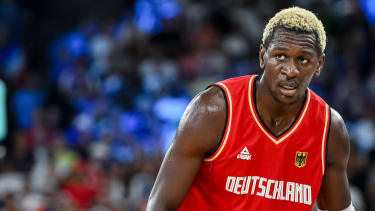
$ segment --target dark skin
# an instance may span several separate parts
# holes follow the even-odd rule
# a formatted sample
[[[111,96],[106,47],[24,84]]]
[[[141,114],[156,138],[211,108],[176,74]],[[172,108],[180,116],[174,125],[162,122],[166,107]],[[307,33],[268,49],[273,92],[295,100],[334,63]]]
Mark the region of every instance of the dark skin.
[[[314,34],[306,34],[298,33],[278,28],[273,39],[267,48],[261,46],[259,55],[260,65],[264,72],[256,85],[257,107],[263,121],[272,132],[277,135],[283,132],[292,124],[303,104],[307,88],[313,77],[318,77],[325,61],[325,55],[318,55],[315,47],[317,40]],[[195,97],[186,110],[180,122],[174,142],[166,154],[150,196],[147,211],[176,210],[184,200],[205,157],[206,153],[217,149],[226,120],[226,106],[223,94],[217,87],[211,87]],[[349,155],[349,140],[344,121],[337,112],[331,109],[331,123],[328,142],[326,169],[318,199],[319,208],[334,211],[342,210],[349,206],[350,202],[349,186],[346,173],[346,169]]]

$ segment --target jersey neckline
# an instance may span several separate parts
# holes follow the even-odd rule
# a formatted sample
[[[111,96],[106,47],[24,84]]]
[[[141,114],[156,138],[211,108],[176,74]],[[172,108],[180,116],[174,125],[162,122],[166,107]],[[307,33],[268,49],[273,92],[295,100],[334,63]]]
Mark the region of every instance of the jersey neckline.
[[[310,103],[311,94],[309,88],[307,88],[307,93],[304,100],[303,105],[299,112],[298,113],[297,117],[289,127],[279,135],[275,135],[264,123],[262,119],[261,119],[258,111],[255,105],[256,101],[254,92],[256,91],[255,82],[258,75],[254,75],[249,78],[248,97],[251,114],[253,117],[258,126],[261,130],[273,143],[278,144],[282,142],[288,138],[298,127],[302,121],[305,115]]]

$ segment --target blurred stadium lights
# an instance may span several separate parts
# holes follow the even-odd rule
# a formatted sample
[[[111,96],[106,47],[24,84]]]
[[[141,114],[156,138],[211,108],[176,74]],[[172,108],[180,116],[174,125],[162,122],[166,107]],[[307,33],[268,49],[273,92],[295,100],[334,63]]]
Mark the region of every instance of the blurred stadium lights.
[[[134,25],[141,31],[145,33],[149,33],[151,34],[156,33],[162,31],[163,27],[162,21],[176,17],[181,11],[180,5],[176,2],[172,0],[137,0],[134,7],[135,12],[134,21]]]
[[[366,17],[366,18],[370,24],[375,25],[375,1],[373,0],[360,0],[360,4],[361,8],[363,11]]]
[[[86,39],[82,33],[78,32],[72,32],[64,36],[65,41],[65,45],[70,55],[75,56],[79,56],[86,55],[88,52],[88,44]]]

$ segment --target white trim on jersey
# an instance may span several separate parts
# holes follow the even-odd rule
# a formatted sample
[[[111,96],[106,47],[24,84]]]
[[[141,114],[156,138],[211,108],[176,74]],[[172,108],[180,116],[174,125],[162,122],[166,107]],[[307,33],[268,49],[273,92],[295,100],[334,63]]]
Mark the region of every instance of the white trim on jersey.
[[[348,206],[348,207],[340,211],[355,211],[355,209],[352,203]],[[327,210],[322,210],[318,208],[317,207],[317,211],[329,211]]]

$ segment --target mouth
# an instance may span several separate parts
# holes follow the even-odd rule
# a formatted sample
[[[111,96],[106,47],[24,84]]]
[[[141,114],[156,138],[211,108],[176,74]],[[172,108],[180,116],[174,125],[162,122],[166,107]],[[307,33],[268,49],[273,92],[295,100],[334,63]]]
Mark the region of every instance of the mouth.
[[[293,84],[284,84],[280,85],[280,90],[282,95],[289,97],[291,97],[295,95],[297,91],[297,86]]]

